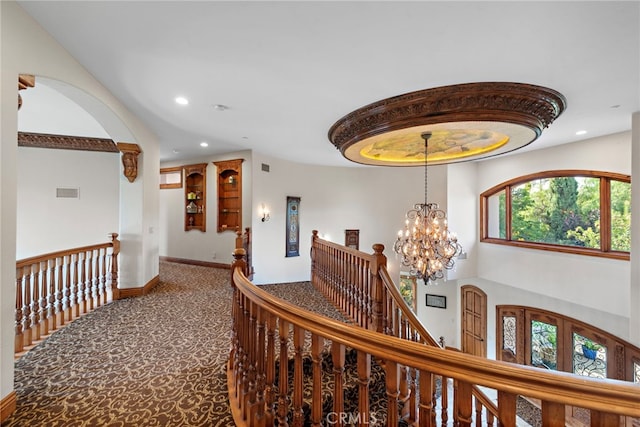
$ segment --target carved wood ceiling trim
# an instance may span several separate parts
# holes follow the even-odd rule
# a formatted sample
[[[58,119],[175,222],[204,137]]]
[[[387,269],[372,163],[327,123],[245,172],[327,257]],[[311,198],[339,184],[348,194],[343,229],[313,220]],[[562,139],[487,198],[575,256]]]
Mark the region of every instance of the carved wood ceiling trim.
[[[29,147],[53,149],[62,149],[87,151],[108,152],[118,153],[119,151],[114,141],[110,139],[103,138],[87,137],[64,135],[48,134],[24,132],[18,132],[18,146],[23,147]]]
[[[346,158],[357,162],[368,163],[366,158],[351,152],[366,144],[365,140],[381,141],[381,135],[415,130],[417,140],[424,146],[419,133],[432,127],[437,130],[460,129],[480,123],[480,131],[491,131],[493,124],[506,124],[509,131],[515,129],[523,135],[517,137],[528,139],[515,148],[526,145],[539,137],[543,129],[549,126],[566,108],[567,102],[563,95],[553,89],[522,83],[498,82],[480,82],[439,87],[412,92],[371,103],[348,114],[337,121],[330,129],[328,133],[329,140],[337,147]],[[402,166],[415,166],[415,164],[391,164]],[[505,137],[517,138],[507,133]],[[432,162],[430,153],[428,163]],[[455,157],[453,161],[461,160]]]

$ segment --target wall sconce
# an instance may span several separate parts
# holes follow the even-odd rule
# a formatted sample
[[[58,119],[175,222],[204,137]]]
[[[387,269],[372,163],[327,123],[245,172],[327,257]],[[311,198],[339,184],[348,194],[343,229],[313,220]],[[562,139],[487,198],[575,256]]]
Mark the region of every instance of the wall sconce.
[[[260,210],[261,220],[263,222],[269,221],[270,217],[270,214],[268,209],[263,203]]]

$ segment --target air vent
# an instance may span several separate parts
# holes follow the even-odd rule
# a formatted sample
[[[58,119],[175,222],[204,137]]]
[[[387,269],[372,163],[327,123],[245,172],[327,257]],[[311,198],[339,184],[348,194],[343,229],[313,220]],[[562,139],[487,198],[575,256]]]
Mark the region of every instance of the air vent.
[[[262,163],[261,165],[262,171],[267,172],[271,171],[270,170],[270,166],[267,164]]]
[[[79,188],[56,188],[56,198],[79,198]]]

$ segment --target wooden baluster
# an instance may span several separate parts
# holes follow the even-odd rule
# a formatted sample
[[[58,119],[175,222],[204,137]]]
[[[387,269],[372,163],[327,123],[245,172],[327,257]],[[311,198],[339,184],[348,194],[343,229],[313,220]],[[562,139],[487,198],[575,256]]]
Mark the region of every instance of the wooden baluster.
[[[564,404],[546,401],[543,400],[541,409],[542,417],[542,424],[546,427],[565,427],[565,408]],[[502,405],[499,400],[500,421],[500,425],[514,425],[516,424],[504,424],[502,417]],[[609,426],[618,425],[617,423],[615,424],[609,424]],[[515,398],[514,400],[514,413],[515,411]]]
[[[40,302],[41,280],[41,273],[40,275],[41,264],[39,263],[33,264],[32,286],[31,312],[33,317],[32,322],[32,339],[34,343],[41,339],[41,311]]]
[[[78,295],[82,295],[79,283],[78,284],[79,276],[78,267],[78,263],[79,254],[72,254],[71,256],[73,269],[72,267],[70,290],[70,296],[69,303],[71,307],[72,317],[68,320],[72,320],[80,316],[79,309],[80,300]]]
[[[514,394],[499,390],[498,391],[498,416],[501,427],[516,427],[516,406],[517,396]],[[564,406],[561,404],[563,413],[562,418],[562,425],[564,425]],[[550,425],[545,423],[545,426]]]
[[[18,353],[23,351],[24,347],[23,324],[24,320],[23,313],[23,305],[24,307],[23,298],[23,274],[24,268],[19,266],[16,270],[16,290],[15,313],[15,333],[14,352]]]
[[[489,427],[493,426],[494,424],[494,416],[492,412],[488,410],[486,412],[487,421],[486,422],[486,426]]]
[[[371,355],[362,351],[357,351],[358,395],[358,411],[360,418],[360,422],[364,425],[369,425],[370,421],[369,387],[371,376]]]
[[[64,311],[64,306],[63,302],[64,296],[64,256],[55,259],[56,266],[56,284],[55,303],[56,317],[60,326],[63,326],[65,322]]]
[[[24,345],[26,348],[32,344],[32,310],[31,305],[32,299],[31,286],[31,282],[32,266],[30,265],[24,269],[24,289],[23,312],[23,323]]]
[[[101,251],[99,265],[100,265],[99,288],[99,293],[101,296],[101,304],[105,306],[108,302],[108,298],[106,286],[106,275],[107,253],[107,249],[103,248]]]
[[[38,331],[39,330],[40,338],[49,334],[49,318],[48,295],[48,264],[46,260],[39,263],[40,278],[38,284],[40,289],[39,296],[39,306],[40,318]]]
[[[56,306],[56,264],[57,258],[53,258],[47,261],[48,265],[48,304],[50,316],[50,326],[52,332],[58,329],[57,318],[58,314]]]
[[[470,427],[472,422],[472,387],[470,383],[460,380],[456,380],[456,401],[454,406],[455,410],[455,418],[456,425],[464,427]]]
[[[110,286],[111,290],[112,300],[119,300],[118,275],[118,257],[120,250],[120,242],[117,238],[119,233],[110,233],[109,236],[111,242],[112,248],[110,259],[110,272],[109,277]]]
[[[256,427],[265,427],[265,347],[265,311],[258,307],[257,320],[257,344],[256,349],[257,353],[256,376],[256,411],[254,420]]]
[[[441,419],[442,425],[447,425],[448,419],[449,419],[448,414],[448,397],[449,391],[448,386],[449,380],[446,376],[441,376],[441,394],[440,398],[441,402]],[[435,405],[436,398],[435,393],[433,397]]]
[[[83,314],[87,313],[87,285],[86,287],[87,279],[87,257],[86,252],[82,252],[78,254],[78,267],[79,271],[78,284],[78,301],[77,303],[79,307],[80,312]]]
[[[267,426],[271,426],[275,425],[275,403],[276,399],[275,390],[275,342],[276,318],[270,314],[266,314],[267,326],[267,350],[265,376],[265,423]]]
[[[92,250],[85,252],[85,259],[84,266],[86,271],[85,284],[85,306],[89,312],[94,309],[94,303],[95,293],[93,275],[93,264],[94,260],[93,255],[93,251]]]
[[[430,427],[435,425],[435,412],[433,404],[433,398],[435,387],[435,382],[432,373],[424,371],[419,371],[419,398],[420,398],[418,411],[419,411],[418,417],[421,426]]]
[[[314,334],[311,336],[311,348],[312,370],[313,379],[312,396],[311,421],[312,427],[319,427],[321,426],[323,397],[322,388],[322,350],[324,339]]]
[[[62,305],[63,315],[60,323],[64,324],[65,320],[70,322],[72,318],[71,307],[71,288],[72,284],[71,275],[71,267],[73,263],[73,255],[68,255],[63,258],[64,277],[64,281],[62,289]]]
[[[608,413],[594,410],[590,410],[590,427],[603,427],[614,426],[627,425],[625,424],[621,424],[621,418],[619,415],[612,413]],[[635,423],[631,425],[635,425]]]
[[[277,408],[277,420],[278,426],[289,427],[287,416],[289,407],[288,403],[288,343],[289,323],[285,320],[279,318],[279,326],[278,324],[280,342],[279,373],[278,389],[279,389]]]
[[[331,346],[331,350],[333,365],[334,385],[333,400],[333,413],[337,415],[337,419],[334,425],[338,427],[342,427],[343,425],[342,415],[344,414],[344,375],[345,353],[345,345],[336,342],[333,342]]]
[[[385,360],[386,387],[387,405],[387,426],[397,426],[399,421],[398,417],[399,411],[398,401],[399,391],[398,389],[399,385],[399,366],[395,361]]]
[[[295,427],[302,427],[304,423],[303,402],[304,383],[303,382],[303,361],[304,339],[305,334],[303,329],[296,325],[294,328],[294,335],[293,339],[294,343],[294,350],[293,395],[293,410],[292,425]]]
[[[248,380],[249,358],[249,344],[248,332],[249,330],[249,310],[250,302],[243,294],[241,297],[242,301],[241,308],[242,308],[239,325],[240,337],[240,351],[239,355],[241,356],[239,367],[239,373],[240,383],[239,387],[240,395],[239,399],[243,416],[246,417],[246,401],[245,397],[247,396],[249,387]]]
[[[483,406],[479,399],[478,399],[474,397],[475,407],[475,423],[476,427],[482,427],[482,416]]]
[[[249,424],[253,426],[255,414],[257,412],[256,401],[256,396],[257,392],[256,387],[256,379],[257,357],[256,353],[257,349],[257,324],[257,307],[255,303],[248,301],[249,313],[247,328],[247,337],[246,341],[247,347],[247,393],[245,397],[246,403],[245,402],[246,413],[245,418],[249,420]]]

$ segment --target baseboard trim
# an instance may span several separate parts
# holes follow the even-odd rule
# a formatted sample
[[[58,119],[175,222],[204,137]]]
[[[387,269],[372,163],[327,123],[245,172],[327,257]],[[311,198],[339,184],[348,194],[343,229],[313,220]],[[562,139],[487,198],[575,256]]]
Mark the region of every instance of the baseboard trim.
[[[15,391],[16,390],[12,391],[0,401],[0,422],[4,422],[10,415],[12,415],[16,408],[17,400],[17,396]]]
[[[179,258],[161,256],[158,258],[162,261],[178,263],[216,268],[220,268],[231,269],[231,264],[216,263],[212,262],[195,260]]]
[[[130,288],[119,289],[119,299],[142,296],[147,294],[156,286],[157,286],[160,280],[158,275],[153,278],[142,287]]]

